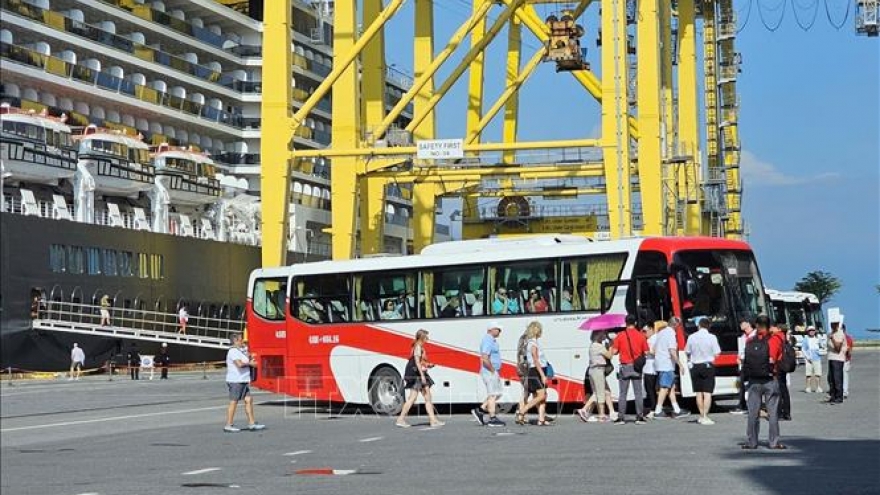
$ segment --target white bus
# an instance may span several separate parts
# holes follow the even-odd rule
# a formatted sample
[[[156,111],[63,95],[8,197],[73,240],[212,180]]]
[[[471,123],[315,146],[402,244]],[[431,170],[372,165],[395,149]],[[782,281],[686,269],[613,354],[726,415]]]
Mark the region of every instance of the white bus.
[[[403,374],[414,333],[422,327],[431,333],[427,352],[436,366],[432,371],[436,404],[479,403],[486,393],[479,377],[479,344],[489,322],[496,320],[505,328],[500,337],[505,402],[516,403],[523,392],[516,373],[516,343],[530,321],[537,320],[544,326],[542,345],[557,374],[548,395],[551,401],[578,403],[584,399],[583,380],[588,362],[589,333],[577,328],[585,319],[603,313],[636,314],[644,323],[679,315],[686,323],[678,329],[681,348],[697,317],[709,316],[723,352],[717,360],[717,394],[736,394],[736,355],[740,321],[766,312],[763,286],[752,251],[745,242],[703,237],[647,238],[594,242],[580,236],[544,236],[540,237],[449,242],[430,246],[418,255],[319,262],[253,271],[248,286],[247,323],[250,349],[258,354],[259,375],[255,384],[261,388],[302,398],[371,405],[377,412],[393,414],[401,407]],[[533,291],[544,301],[527,309],[526,301]],[[692,395],[689,377],[683,376],[681,389],[685,395]],[[499,292],[507,292],[508,301],[500,304]]]

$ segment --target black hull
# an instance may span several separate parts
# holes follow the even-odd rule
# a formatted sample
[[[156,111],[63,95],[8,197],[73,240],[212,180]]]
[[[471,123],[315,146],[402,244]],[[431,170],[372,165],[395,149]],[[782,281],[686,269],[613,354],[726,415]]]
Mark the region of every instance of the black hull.
[[[176,312],[177,301],[188,301],[190,315],[195,315],[203,305],[204,317],[224,306],[226,313],[234,315],[244,307],[249,273],[260,265],[260,249],[256,247],[95,225],[2,213],[0,217],[0,252],[2,312],[0,317],[0,365],[5,370],[9,368],[33,371],[59,371],[69,368],[71,346],[75,341],[86,351],[86,368],[98,368],[130,346],[129,340],[52,332],[39,332],[32,329],[30,314],[32,295],[37,289],[48,298],[70,302],[73,297],[88,305],[105,293],[115,298],[117,308],[139,306],[143,309]],[[163,256],[165,275],[161,278],[142,278],[135,276],[111,276],[99,274],[54,273],[49,262],[51,245],[78,246]],[[225,351],[169,344],[173,363],[224,360]],[[137,342],[141,354],[156,354],[160,344],[150,342]]]

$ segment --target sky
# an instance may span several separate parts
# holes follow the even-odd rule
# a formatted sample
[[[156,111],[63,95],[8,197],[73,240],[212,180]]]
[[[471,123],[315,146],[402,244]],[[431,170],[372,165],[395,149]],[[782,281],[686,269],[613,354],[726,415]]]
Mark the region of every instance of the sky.
[[[799,25],[808,25],[814,14],[810,3],[782,0],[734,0],[740,29],[736,44],[742,56],[742,72],[737,83],[741,101],[739,126],[742,144],[743,211],[753,246],[766,286],[786,291],[811,270],[827,271],[842,280],[843,288],[826,306],[840,307],[850,331],[859,337],[880,338],[880,334],[865,333],[866,328],[880,328],[880,296],[874,286],[880,283],[880,38],[856,37],[850,0],[817,0],[813,26],[805,31]],[[543,65],[521,90],[520,140],[598,137],[600,106],[569,74],[556,74],[552,65]],[[460,138],[465,127],[466,74],[438,107],[438,138]],[[388,61],[402,67],[412,67],[411,4],[392,23],[388,39]],[[503,88],[506,36],[503,31],[489,49],[486,64],[486,101],[491,103]],[[469,9],[466,0],[443,0],[434,19],[437,36],[445,41],[465,19]],[[581,44],[589,49],[588,59],[599,76],[599,52],[596,47],[597,5],[592,5],[581,20],[587,32]],[[528,60],[540,44],[525,28],[523,58]],[[499,118],[484,133],[484,142],[500,139]],[[465,51],[459,50],[439,73],[442,81]],[[560,9],[556,6],[537,6],[542,18]],[[494,7],[489,19],[494,19],[501,10]]]

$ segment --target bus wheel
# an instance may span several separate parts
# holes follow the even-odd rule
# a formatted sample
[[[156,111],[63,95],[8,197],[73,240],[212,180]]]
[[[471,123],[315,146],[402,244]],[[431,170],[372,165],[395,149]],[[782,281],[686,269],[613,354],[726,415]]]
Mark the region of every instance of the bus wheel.
[[[403,383],[399,374],[391,367],[383,366],[374,371],[371,376],[369,394],[371,407],[377,414],[388,415],[395,415],[399,413],[404,401],[404,396]]]

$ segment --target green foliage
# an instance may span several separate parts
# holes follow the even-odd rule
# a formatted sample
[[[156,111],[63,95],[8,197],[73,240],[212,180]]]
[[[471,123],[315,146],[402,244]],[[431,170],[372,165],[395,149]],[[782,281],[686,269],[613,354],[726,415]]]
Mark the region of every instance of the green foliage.
[[[819,270],[810,272],[794,285],[794,291],[807,292],[816,295],[822,305],[831,300],[834,296],[842,287],[842,282],[836,277],[828,272]]]

